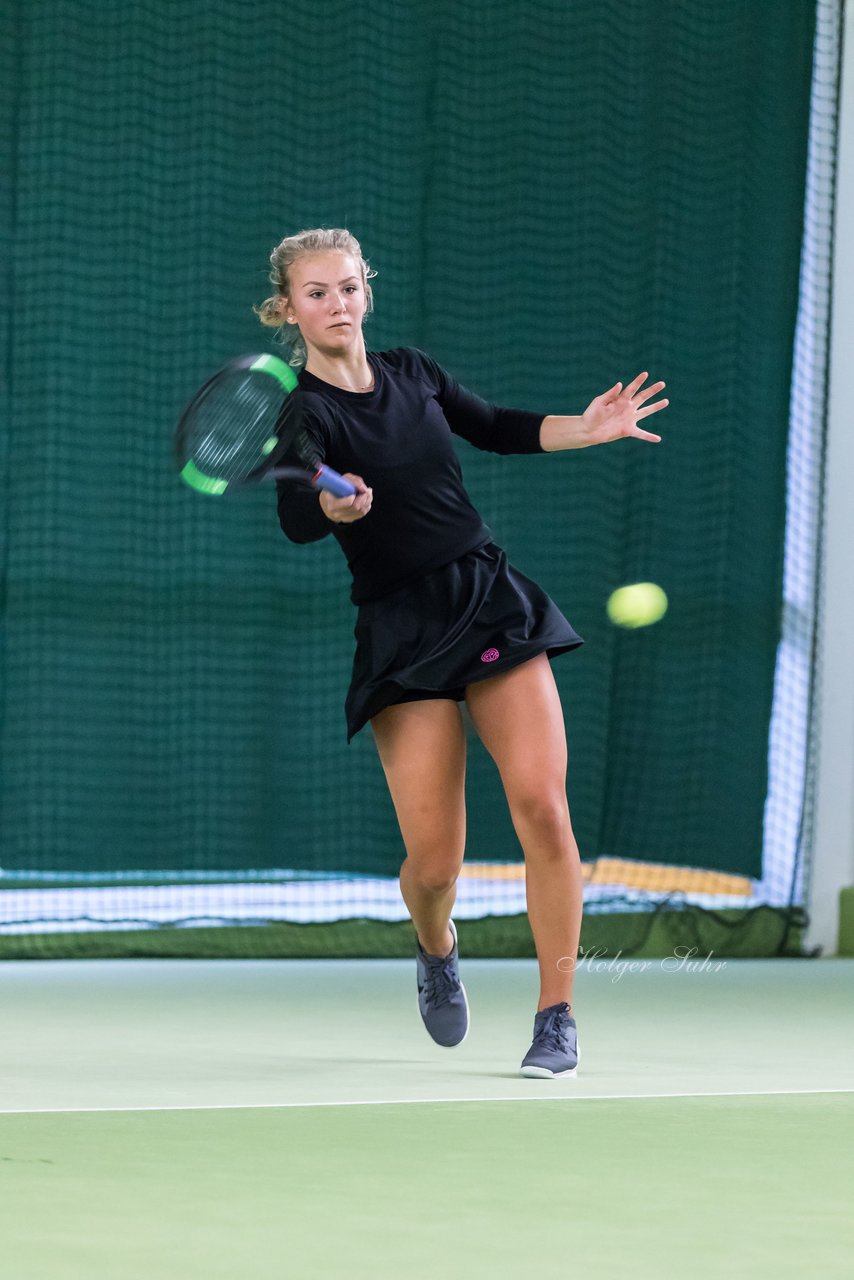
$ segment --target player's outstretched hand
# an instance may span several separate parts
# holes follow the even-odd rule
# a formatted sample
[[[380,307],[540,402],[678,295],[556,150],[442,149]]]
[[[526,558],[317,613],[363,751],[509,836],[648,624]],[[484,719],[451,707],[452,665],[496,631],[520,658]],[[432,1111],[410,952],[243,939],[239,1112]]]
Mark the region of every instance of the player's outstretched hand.
[[[372,490],[361,477],[351,473],[344,473],[344,477],[356,487],[357,491],[355,495],[339,498],[324,490],[320,494],[320,504],[327,517],[335,523],[352,523],[368,514],[372,504]]]
[[[662,437],[643,430],[637,425],[638,421],[667,407],[670,402],[665,398],[653,404],[645,404],[665,387],[663,380],[643,389],[643,384],[649,375],[645,372],[640,374],[624,388],[619,382],[607,391],[593,400],[582,416],[587,430],[587,444],[598,444],[625,437],[632,437],[658,443]]]

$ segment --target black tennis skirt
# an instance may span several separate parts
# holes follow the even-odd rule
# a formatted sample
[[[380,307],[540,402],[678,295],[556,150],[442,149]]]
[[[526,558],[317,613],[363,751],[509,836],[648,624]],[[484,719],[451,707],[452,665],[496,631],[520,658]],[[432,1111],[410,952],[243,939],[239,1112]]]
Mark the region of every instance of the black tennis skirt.
[[[463,701],[468,684],[505,672],[545,651],[550,658],[584,643],[548,595],[532,581],[511,566],[502,548],[491,542],[381,598],[360,605],[355,629],[356,645],[352,679],[345,706],[349,742],[370,718],[388,705],[437,697]]]

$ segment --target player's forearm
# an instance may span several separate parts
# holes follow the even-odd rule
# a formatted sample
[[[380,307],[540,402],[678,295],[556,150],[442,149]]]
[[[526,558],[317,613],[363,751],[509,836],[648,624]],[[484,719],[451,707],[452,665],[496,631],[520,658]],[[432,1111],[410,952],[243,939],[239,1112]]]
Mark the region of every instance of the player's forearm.
[[[290,541],[298,543],[307,543],[319,540],[332,532],[332,526],[320,506],[317,491],[303,490],[292,484],[288,486],[279,484],[278,513],[281,528]]]
[[[583,448],[589,445],[588,431],[582,416],[567,416],[549,415],[544,418],[540,427],[540,445],[543,450],[549,452]]]

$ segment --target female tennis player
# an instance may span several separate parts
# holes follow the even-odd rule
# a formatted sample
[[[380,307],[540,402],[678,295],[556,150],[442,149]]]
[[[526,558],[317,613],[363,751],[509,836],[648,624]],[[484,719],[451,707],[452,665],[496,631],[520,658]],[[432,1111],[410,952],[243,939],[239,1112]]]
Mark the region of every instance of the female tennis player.
[[[554,603],[537,585],[508,563],[465,491],[451,433],[497,454],[553,453],[627,437],[659,442],[637,422],[667,406],[665,398],[649,404],[665,383],[644,387],[647,373],[600,394],[580,416],[559,416],[495,407],[463,387],[419,349],[366,351],[362,323],[372,308],[371,272],[356,239],[345,229],[303,231],[280,242],[270,257],[275,293],[256,310],[263,324],[279,328],[293,347],[306,430],[300,447],[351,479],[357,494],[344,499],[288,482],[278,483],[278,514],[285,535],[303,544],[333,533],[346,556],[353,579],[351,598],[358,609],[352,682],[346,700],[348,739],[370,722],[406,849],[399,879],[402,895],[415,927],[418,1003],[427,1031],[438,1044],[450,1047],[463,1042],[469,1026],[468,1000],[460,979],[457,934],[451,917],[465,844],[464,786],[466,742],[459,704],[464,700],[476,730],[497,765],[526,864],[527,907],[538,959],[540,987],[532,1045],[521,1065],[522,1075],[549,1078],[574,1074],[579,1057],[571,1000],[582,913],[582,875],[566,795],[567,750],[563,714],[549,660],[584,643]]]

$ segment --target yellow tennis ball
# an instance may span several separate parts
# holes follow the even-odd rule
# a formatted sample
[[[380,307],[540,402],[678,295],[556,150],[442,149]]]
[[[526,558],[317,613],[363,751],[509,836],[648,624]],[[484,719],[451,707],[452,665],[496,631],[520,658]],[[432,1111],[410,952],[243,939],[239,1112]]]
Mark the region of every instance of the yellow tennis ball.
[[[610,619],[614,624],[627,628],[638,628],[652,624],[660,620],[666,612],[668,605],[667,596],[661,587],[654,583],[644,582],[624,586],[614,591],[609,598],[607,604],[607,612]]]

